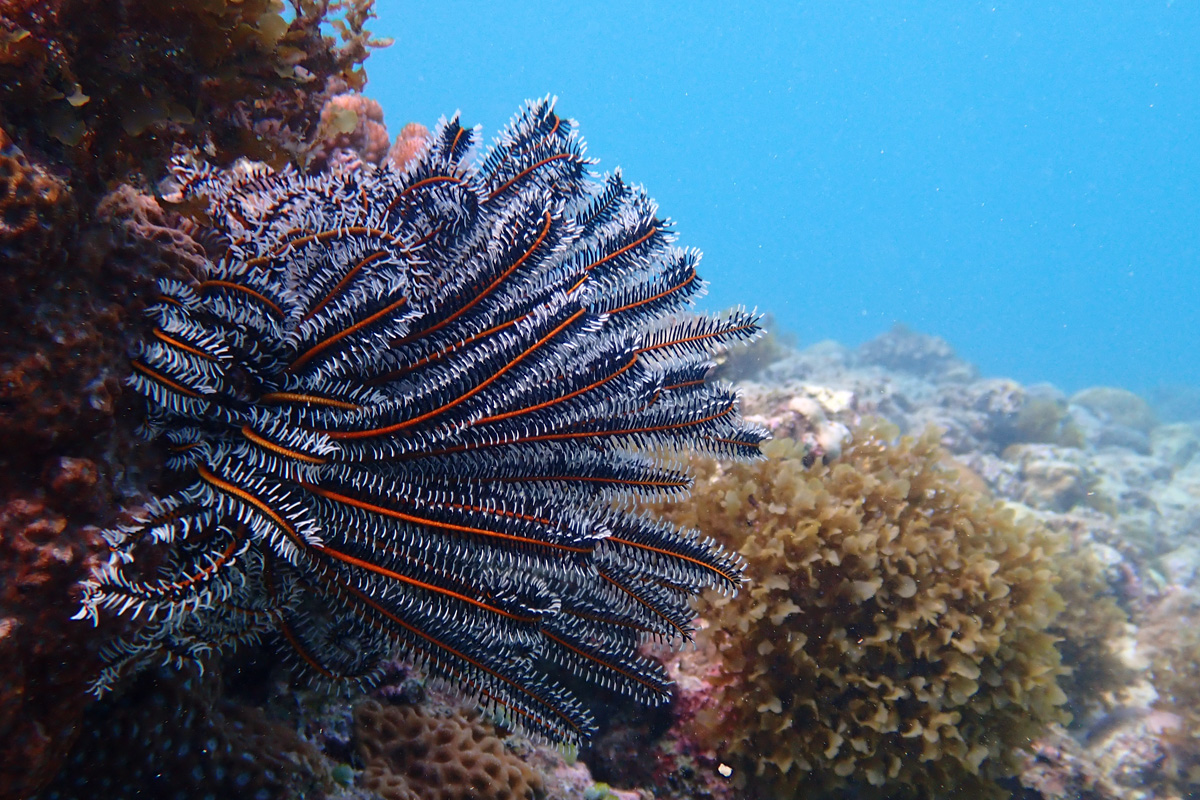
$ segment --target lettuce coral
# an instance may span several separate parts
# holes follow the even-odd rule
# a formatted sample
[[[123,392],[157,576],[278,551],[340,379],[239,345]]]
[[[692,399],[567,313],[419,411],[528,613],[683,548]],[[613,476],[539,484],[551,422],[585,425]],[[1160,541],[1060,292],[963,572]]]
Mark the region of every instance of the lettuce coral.
[[[997,791],[994,779],[1013,772],[1015,751],[1062,714],[1065,696],[1055,681],[1063,671],[1050,627],[1063,607],[1048,559],[1062,549],[1062,540],[1031,520],[1018,522],[1005,507],[958,483],[935,434],[891,443],[889,430],[861,428],[836,463],[805,467],[803,448],[787,438],[765,445],[766,461],[721,468],[710,464],[690,502],[665,509],[674,522],[697,526],[746,558],[750,587],[735,597],[708,596],[712,626],[701,635],[721,653],[722,669],[709,707],[695,716],[697,736],[743,768],[754,788],[781,798],[852,787],[856,796],[927,796],[960,790],[979,797]]]

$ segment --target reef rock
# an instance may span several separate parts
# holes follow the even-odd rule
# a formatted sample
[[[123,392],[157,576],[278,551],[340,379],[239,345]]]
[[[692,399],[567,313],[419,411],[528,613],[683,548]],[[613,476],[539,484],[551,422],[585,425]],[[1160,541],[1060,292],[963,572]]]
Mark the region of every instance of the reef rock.
[[[977,371],[973,366],[959,359],[951,346],[942,338],[912,331],[904,325],[897,324],[889,331],[862,345],[856,354],[862,364],[880,366],[891,370],[907,372],[936,381],[968,381],[977,377]]]

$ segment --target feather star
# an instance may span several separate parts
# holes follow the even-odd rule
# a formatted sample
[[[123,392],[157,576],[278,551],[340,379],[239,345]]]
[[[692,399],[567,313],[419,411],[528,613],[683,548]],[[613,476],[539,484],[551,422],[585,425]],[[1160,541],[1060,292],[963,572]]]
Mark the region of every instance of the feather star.
[[[594,728],[590,710],[559,679],[571,674],[657,704],[670,695],[663,666],[638,652],[646,639],[677,641],[692,636],[690,600],[703,588],[737,591],[741,561],[709,540],[633,510],[636,499],[684,496],[692,484],[683,457],[693,451],[744,459],[756,457],[765,431],[742,420],[733,388],[707,378],[716,353],[759,332],[756,316],[741,310],[708,316],[691,308],[704,287],[696,272],[699,253],[673,246],[673,231],[644,192],[615,175],[595,176],[573,123],[557,116],[549,99],[528,104],[477,164],[469,160],[478,132],[444,119],[408,167],[359,168],[313,176],[252,166],[228,172],[181,159],[173,167],[181,196],[207,205],[214,256],[192,284],[166,280],[148,312],[153,329],[134,360],[130,384],[148,401],[148,432],[168,444],[182,490],[153,502],[138,523],[106,533],[113,555],[86,584],[81,618],[113,613],[149,619],[135,634],[110,646],[95,691],[108,691],[122,675],[155,660],[178,664],[274,635],[300,668],[323,680],[370,684],[398,653],[466,692],[511,725],[552,742],[580,743]],[[139,544],[154,541],[167,553],[149,578],[138,561]]]

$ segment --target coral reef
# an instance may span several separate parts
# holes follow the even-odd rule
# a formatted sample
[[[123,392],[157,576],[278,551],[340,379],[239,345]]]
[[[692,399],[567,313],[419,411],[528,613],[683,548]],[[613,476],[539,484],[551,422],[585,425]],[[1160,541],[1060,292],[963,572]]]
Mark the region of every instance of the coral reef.
[[[105,461],[95,446],[98,434],[110,428],[122,392],[121,383],[129,368],[126,353],[141,333],[142,297],[158,278],[188,279],[188,269],[201,261],[201,248],[179,229],[179,218],[164,213],[154,201],[123,186],[100,202],[81,251],[56,263],[45,257],[11,261],[1,281],[0,312],[9,323],[0,334],[0,409],[0,438],[23,450],[25,460],[48,450],[77,455],[83,447],[99,462]]]
[[[919,375],[864,363],[856,352],[830,341],[787,354],[761,371],[761,382],[744,386],[747,411],[765,420],[782,419],[792,398],[842,392],[850,398],[838,410],[826,409],[824,427],[839,423],[850,426],[865,415],[883,416],[906,433],[920,432],[932,426],[941,430],[940,442],[998,497],[1019,501],[1043,512],[1088,517],[1131,562],[1128,566],[1148,577],[1147,568],[1159,571],[1172,583],[1190,583],[1200,561],[1194,534],[1200,530],[1200,435],[1193,424],[1156,425],[1144,401],[1122,390],[1090,389],[1069,399],[1051,386],[1024,386],[1012,380],[990,378],[964,382],[954,372]],[[791,424],[803,436],[803,420]]]
[[[1020,774],[1020,782],[1047,800],[1075,800],[1082,798],[1133,800],[1193,798],[1200,787],[1197,754],[1194,742],[1181,735],[1181,719],[1173,713],[1136,706],[1119,708],[1099,719],[1082,735],[1072,736],[1059,726],[1053,726],[1034,743]]]
[[[1166,424],[1154,428],[1151,432],[1151,454],[1156,458],[1167,463],[1175,471],[1185,469],[1200,453],[1200,423],[1187,422]]]
[[[743,396],[744,412],[766,426],[776,438],[793,438],[805,448],[807,462],[838,457],[843,443],[850,435],[850,425],[857,424],[859,417],[856,410],[857,399],[852,392],[801,383],[791,385],[781,390],[765,387],[761,390],[745,392]]]
[[[1199,752],[1183,721],[1190,706],[1186,676],[1195,669],[1184,653],[1191,618],[1179,598],[1200,585],[1200,458],[1200,434],[1195,423],[1157,424],[1141,400],[1122,391],[1093,390],[1068,398],[1055,388],[993,378],[965,381],[953,370],[916,372],[867,362],[858,352],[831,341],[786,354],[760,371],[759,382],[742,385],[746,416],[804,444],[798,449],[811,464],[827,460],[817,440],[842,426],[853,429],[866,416],[881,415],[907,433],[937,427],[941,444],[954,455],[960,484],[1007,500],[1020,519],[1031,525],[1030,515],[1063,538],[1064,549],[1051,560],[1065,609],[1047,631],[1057,637],[1063,670],[1057,681],[1069,700],[1063,708],[1075,715],[1068,734],[1045,733],[1035,741],[1021,781],[1049,797],[1100,796],[1177,798],[1193,791]],[[672,673],[683,693],[681,714],[688,718],[690,705],[712,705],[711,687],[689,698],[690,681],[712,681],[704,666],[673,659]],[[652,750],[659,762],[687,767],[691,733],[679,726]],[[710,775],[718,749],[698,760]]]
[[[68,621],[67,607],[79,597],[73,587],[94,569],[107,549],[96,528],[114,524],[114,498],[139,493],[136,485],[157,475],[159,457],[139,445],[135,421],[121,416],[122,378],[128,369],[126,351],[140,334],[137,297],[159,276],[176,275],[198,248],[148,199],[126,189],[113,193],[82,232],[77,231],[70,190],[10,146],[5,152],[11,176],[25,174],[35,196],[69,207],[62,213],[38,206],[38,222],[3,238],[7,259],[0,285],[0,312],[6,321],[0,334],[0,501],[4,504],[5,590],[1,715],[5,740],[13,744],[0,754],[0,796],[22,796],[49,777],[71,741],[68,732],[85,707],[83,691],[96,672],[96,636],[112,634]]]
[[[4,130],[0,129],[0,252],[7,261],[21,263],[40,257],[54,263],[55,256],[61,258],[62,241],[70,232],[78,212],[70,191],[63,181],[43,166],[32,164],[22,151],[15,145]]]
[[[1164,423],[1187,422],[1200,421],[1200,387],[1177,385],[1159,386],[1149,392],[1148,399],[1157,418]]]
[[[1020,783],[1027,789],[1035,791],[1042,800],[1134,800],[1143,796],[1132,787],[1123,786],[1074,738],[1058,725],[1052,726],[1032,745],[1020,772]]]
[[[140,173],[156,177],[175,146],[202,147],[221,163],[246,155],[278,164],[298,160],[312,136],[320,108],[328,95],[361,88],[366,79],[361,65],[374,41],[364,26],[372,12],[372,0],[329,2],[296,0],[288,21],[281,0],[189,0],[168,4],[147,0],[7,0],[0,8],[0,123],[22,146],[43,148],[52,159],[71,166],[71,183],[95,191],[109,181]],[[322,24],[331,24],[340,31],[340,43],[322,33]]]
[[[1119,601],[1124,600],[1115,590],[1111,567],[1123,559],[1115,553],[1108,564],[1100,557],[1105,551],[1091,537],[1091,525],[1056,515],[1037,515],[1050,530],[1066,534],[1067,547],[1056,560],[1058,579],[1056,588],[1064,602],[1064,609],[1050,629],[1059,639],[1058,647],[1066,673],[1060,676],[1059,684],[1071,702],[1068,707],[1076,718],[1082,721],[1091,713],[1107,710],[1121,702],[1120,691],[1133,683],[1138,675],[1122,654],[1130,643],[1130,614]]]
[[[653,786],[656,797],[733,799],[758,794],[832,790],[833,795],[984,794],[1016,767],[1027,797],[1132,799],[1194,797],[1200,786],[1200,699],[1197,694],[1200,564],[1200,392],[1187,386],[1160,392],[1151,406],[1125,390],[1098,387],[1067,397],[1053,388],[979,377],[945,341],[900,327],[855,350],[827,341],[800,353],[774,335],[725,359],[722,376],[747,381],[745,408],[783,437],[764,464],[724,468],[705,463],[695,501],[669,509],[676,520],[707,526],[748,558],[755,582],[742,598],[707,598],[716,619],[691,651],[621,640],[622,653],[662,691],[651,650],[678,683],[675,702],[633,722],[602,703],[605,737],[585,755],[606,780]],[[208,796],[257,797],[392,796],[633,797],[592,783],[586,766],[511,737],[503,741],[473,713],[431,710],[440,702],[412,676],[394,694],[415,708],[316,699],[260,665],[277,663],[271,646],[252,646],[236,659],[209,659],[207,676],[155,670],[122,684],[126,692],[93,705],[83,689],[101,667],[100,641],[140,634],[111,618],[97,628],[67,621],[79,598],[77,584],[109,554],[98,530],[131,523],[148,496],[180,488],[160,472],[165,448],[138,442],[142,401],[126,388],[130,354],[153,333],[142,312],[163,279],[194,288],[231,242],[211,235],[209,208],[163,177],[167,156],[185,150],[251,179],[263,172],[241,159],[343,175],[367,164],[419,169],[430,132],[410,124],[390,143],[378,105],[361,95],[371,35],[367,0],[182,0],[0,0],[0,428],[0,797]],[[505,613],[542,612],[540,588],[484,581],[484,592],[431,567],[419,576],[450,600]],[[629,666],[596,647],[566,664],[594,679]],[[351,650],[370,635],[356,629],[348,638],[315,634],[293,657]],[[899,444],[881,427],[849,435],[867,415],[883,415],[905,432],[941,431]],[[432,362],[477,347],[481,328],[422,352]],[[526,397],[540,425],[548,402],[571,403],[577,427],[587,425],[580,396]],[[271,605],[281,620],[329,623],[321,608]],[[140,553],[135,581],[172,562],[161,547]],[[485,668],[505,669],[528,654],[520,642]],[[650,362],[673,343],[655,340],[635,357]],[[616,235],[608,265],[624,266],[626,241]],[[688,629],[684,603],[667,600],[675,624]],[[694,284],[682,264],[667,295]],[[1077,715],[1069,733],[1053,723],[1065,707]],[[624,388],[623,372],[586,390]],[[202,583],[217,560],[180,579]],[[302,441],[288,439],[282,450],[309,456]],[[381,567],[412,579],[411,565]],[[697,369],[684,352],[674,370]],[[341,285],[323,287],[336,307]]]
[[[385,800],[531,800],[545,796],[542,776],[506,747],[491,728],[475,716],[458,711],[446,716],[437,716],[425,710],[409,706],[386,706],[368,699],[356,708],[355,717],[358,751],[364,766],[362,784]]]
[[[278,0],[151,2],[144,0],[8,0],[0,3],[0,304],[0,493],[6,554],[0,676],[0,730],[8,747],[0,755],[0,797],[25,797],[53,774],[86,705],[85,680],[95,677],[97,637],[114,631],[67,623],[62,615],[78,596],[72,587],[90,572],[106,547],[96,531],[120,521],[116,506],[136,507],[159,476],[161,454],[143,445],[123,382],[130,372],[128,353],[147,333],[140,314],[160,277],[191,281],[205,258],[203,244],[191,238],[193,208],[166,209],[144,192],[164,171],[166,157],[179,147],[203,148],[213,159],[231,160],[249,153],[278,162],[303,160],[317,126],[318,112],[328,97],[362,85],[371,2],[298,2],[288,23]],[[320,31],[328,23],[340,31],[341,45]]]
[[[883,428],[861,428],[836,462],[804,467],[804,449],[789,439],[768,443],[766,463],[709,469],[698,483],[693,501],[666,509],[675,522],[696,524],[746,558],[750,587],[737,598],[706,597],[713,626],[699,635],[720,651],[722,670],[708,705],[694,715],[697,734],[724,758],[733,759],[752,788],[777,796],[801,796],[815,790],[854,786],[854,796],[996,791],[990,780],[1016,770],[1016,751],[1062,714],[1063,694],[1055,680],[1063,672],[1050,628],[1062,607],[1049,559],[1063,548],[1062,540],[1032,522],[1020,521],[986,496],[960,486],[933,434],[893,444]]]
[[[159,278],[190,280],[206,255],[189,218],[164,207],[144,193],[176,146],[195,146],[227,161],[250,152],[274,160],[297,160],[306,154],[325,97],[361,84],[371,2],[302,2],[291,23],[284,23],[279,2],[179,2],[60,0],[41,2],[11,0],[0,4],[0,215],[0,318],[0,503],[4,512],[5,575],[0,678],[0,732],[8,745],[0,755],[0,796],[23,798],[54,774],[86,705],[85,682],[95,678],[97,638],[114,630],[67,623],[66,611],[79,597],[74,588],[107,549],[96,530],[119,522],[116,505],[137,506],[160,473],[161,455],[141,442],[123,383],[131,369],[127,354],[146,334],[140,313]],[[319,32],[330,19],[342,28],[342,45]],[[113,187],[122,178],[137,184]]]
[[[1078,393],[1071,398],[1070,405],[1074,425],[1089,447],[1099,450],[1123,448],[1145,455],[1151,453],[1150,433],[1158,423],[1148,403],[1132,393],[1125,390],[1108,387],[1096,387]]]
[[[718,361],[718,365],[714,371],[714,376],[735,382],[754,379],[769,365],[778,360],[795,347],[795,337],[788,333],[778,331],[777,323],[771,314],[766,314],[761,324],[766,334],[753,341],[732,346]]]
[[[1149,403],[1134,393],[1124,389],[1109,387],[1094,387],[1078,392],[1070,398],[1071,404],[1085,408],[1102,419],[1107,424],[1128,428],[1146,435],[1158,424],[1156,417]]]
[[[1154,719],[1160,721],[1152,737],[1142,735],[1142,749],[1153,747],[1158,755],[1153,776],[1160,780],[1146,783],[1161,783],[1187,797],[1200,795],[1200,681],[1196,680],[1200,672],[1200,596],[1194,590],[1176,586],[1165,592],[1148,613],[1139,634],[1139,644],[1150,663],[1150,673],[1157,695]]]
[[[1159,708],[1180,715],[1183,734],[1195,740],[1200,748],[1200,682],[1197,678],[1200,667],[1200,596],[1177,588],[1163,597],[1140,632],[1142,643],[1151,662],[1152,679],[1159,696]]]

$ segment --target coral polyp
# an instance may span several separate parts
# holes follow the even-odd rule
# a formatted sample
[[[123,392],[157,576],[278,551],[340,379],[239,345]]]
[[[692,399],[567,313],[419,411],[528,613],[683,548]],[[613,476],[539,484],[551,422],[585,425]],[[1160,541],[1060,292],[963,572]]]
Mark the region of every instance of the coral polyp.
[[[741,580],[739,560],[701,536],[627,509],[629,499],[678,497],[692,478],[671,452],[696,451],[744,459],[754,457],[766,433],[742,421],[733,389],[706,379],[716,351],[758,332],[756,317],[741,310],[713,316],[695,312],[698,253],[673,246],[673,231],[647,196],[615,174],[595,180],[575,129],[544,100],[526,107],[477,165],[467,160],[477,135],[454,119],[441,123],[407,167],[351,168],[312,177],[248,166],[230,173],[177,161],[178,200],[204,205],[211,258],[194,282],[164,281],[149,313],[153,330],[133,362],[132,386],[148,401],[148,430],[169,447],[182,489],[153,503],[139,523],[108,533],[114,556],[88,583],[81,617],[117,612],[150,621],[111,649],[96,690],[106,691],[126,672],[156,660],[183,662],[274,634],[299,666],[327,681],[371,682],[397,650],[474,696],[513,725],[555,741],[579,742],[592,728],[591,714],[555,677],[570,673],[654,703],[666,697],[668,681],[660,665],[637,652],[643,640],[690,637],[691,599],[704,587],[733,592]],[[166,552],[152,571],[140,554],[148,541]]]

